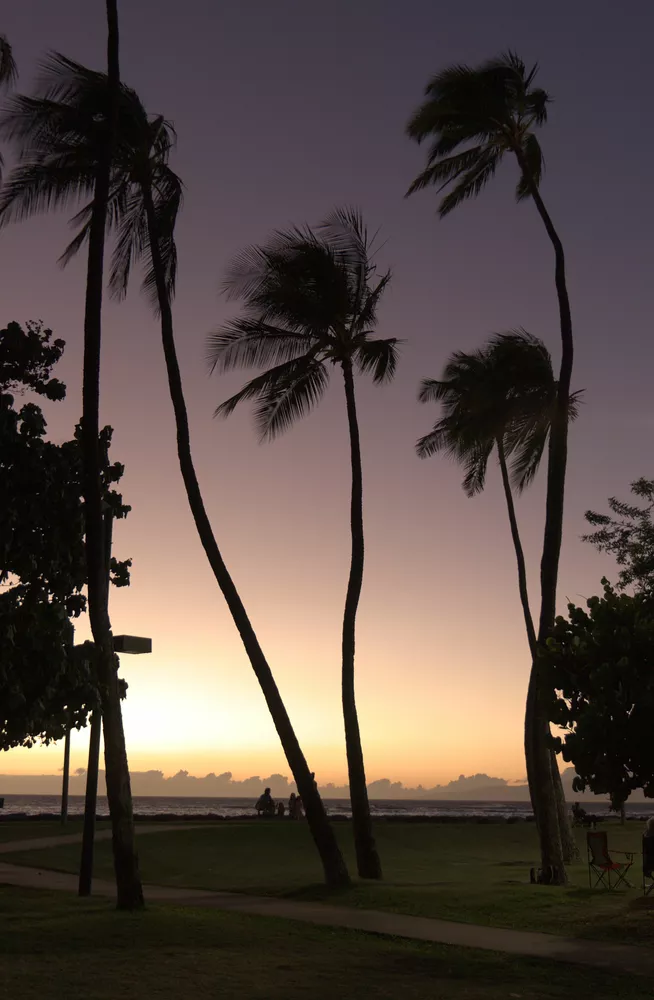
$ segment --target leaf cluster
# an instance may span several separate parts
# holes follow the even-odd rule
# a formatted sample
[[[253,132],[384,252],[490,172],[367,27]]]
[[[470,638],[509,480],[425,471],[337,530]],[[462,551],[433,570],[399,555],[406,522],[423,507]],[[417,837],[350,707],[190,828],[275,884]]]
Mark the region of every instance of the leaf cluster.
[[[652,516],[654,509],[654,480],[641,478],[631,483],[631,493],[645,503],[625,503],[613,497],[608,500],[610,514],[586,511],[586,521],[597,530],[582,536],[583,540],[592,544],[600,551],[611,553],[621,568],[618,585],[621,590],[633,585],[637,591],[654,594],[654,524]]]
[[[621,595],[604,579],[603,595],[590,598],[585,609],[569,604],[567,617],[558,617],[543,654],[550,689],[558,692],[551,704],[550,719],[565,732],[558,742],[563,758],[573,764],[577,773],[575,790],[582,791],[587,787],[595,793],[609,795],[614,808],[620,808],[634,789],[642,789],[647,796],[654,796],[654,743],[651,738],[654,709],[654,601],[649,594]]]

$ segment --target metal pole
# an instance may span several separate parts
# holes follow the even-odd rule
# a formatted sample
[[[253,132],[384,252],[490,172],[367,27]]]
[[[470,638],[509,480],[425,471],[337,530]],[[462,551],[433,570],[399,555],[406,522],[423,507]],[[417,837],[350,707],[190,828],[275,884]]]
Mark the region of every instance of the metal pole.
[[[63,775],[62,786],[61,809],[61,822],[62,826],[66,825],[68,814],[69,781],[70,761],[70,740],[71,736],[70,729],[67,729],[65,737]]]
[[[91,894],[94,852],[94,839],[97,805],[97,791],[99,764],[100,742],[102,727],[101,713],[99,709],[92,713],[91,719],[89,752],[86,787],[82,850],[80,863],[79,886],[78,892],[80,896],[87,896]]]
[[[92,713],[87,776],[83,834],[78,893],[81,897],[91,895],[93,871],[95,829],[97,806],[97,790],[99,771],[100,742],[102,729],[102,721],[101,708],[99,707]],[[106,507],[103,519],[105,535],[105,551],[107,588],[109,592],[112,540],[112,526],[113,514],[110,507]]]

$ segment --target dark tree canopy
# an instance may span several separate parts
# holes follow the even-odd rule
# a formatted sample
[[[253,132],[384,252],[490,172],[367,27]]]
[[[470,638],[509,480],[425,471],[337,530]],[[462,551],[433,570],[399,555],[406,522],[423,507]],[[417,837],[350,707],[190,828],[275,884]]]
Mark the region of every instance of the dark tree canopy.
[[[619,594],[603,579],[604,594],[587,600],[588,611],[569,603],[568,618],[558,617],[545,654],[553,687],[559,693],[551,707],[550,720],[565,730],[560,743],[563,758],[573,764],[578,776],[574,785],[576,792],[588,788],[595,793],[609,795],[613,808],[619,808],[634,790],[643,789],[645,795],[654,797],[654,742],[652,738],[652,721],[654,717],[654,600],[649,594]]]
[[[51,370],[60,358],[63,352],[65,342],[60,339],[52,340],[52,331],[45,328],[41,322],[27,322],[24,329],[16,322],[10,322],[5,329],[0,329],[0,392],[22,393],[27,389],[53,400],[64,399],[66,390],[65,385],[50,375]]]
[[[654,506],[654,480],[640,478],[631,484],[631,494],[645,502],[641,505],[625,503],[613,497],[608,500],[610,514],[602,514],[588,510],[585,519],[597,530],[584,536],[583,540],[595,545],[598,550],[612,554],[621,568],[618,585],[621,590],[632,585],[637,591],[654,594],[654,524],[652,517]]]
[[[69,724],[81,726],[97,699],[92,650],[89,644],[72,652],[72,620],[85,609],[86,570],[83,509],[81,497],[82,469],[78,427],[75,438],[58,446],[46,439],[46,421],[40,407],[30,402],[16,409],[13,395],[0,390],[0,626],[0,745],[2,749],[60,738]],[[62,399],[66,388],[49,374],[64,349],[62,340],[50,345],[50,336],[41,337],[37,326],[37,339],[29,340],[29,351],[20,328],[2,342],[5,371],[10,374],[1,388],[46,390],[56,384],[55,398]],[[117,517],[124,517],[129,510],[111,486],[122,478],[123,466],[116,464],[108,468],[104,485],[105,497]],[[118,585],[128,583],[128,563],[113,562],[114,580]],[[103,445],[109,447],[111,428],[102,431]],[[25,363],[25,380],[20,379],[21,363]]]

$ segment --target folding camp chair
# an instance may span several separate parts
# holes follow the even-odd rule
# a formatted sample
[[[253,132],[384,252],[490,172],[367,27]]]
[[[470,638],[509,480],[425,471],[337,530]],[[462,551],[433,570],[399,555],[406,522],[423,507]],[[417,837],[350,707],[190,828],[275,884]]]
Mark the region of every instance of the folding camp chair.
[[[654,836],[643,836],[642,843],[643,877],[643,892],[646,897],[654,888]]]
[[[608,851],[607,836],[606,832],[597,831],[587,833],[587,844],[590,888],[602,887],[609,890],[617,888],[621,885],[628,888],[632,887],[626,877],[627,873],[634,861],[633,853],[617,851],[613,853],[623,855],[627,859],[623,862],[615,862]]]

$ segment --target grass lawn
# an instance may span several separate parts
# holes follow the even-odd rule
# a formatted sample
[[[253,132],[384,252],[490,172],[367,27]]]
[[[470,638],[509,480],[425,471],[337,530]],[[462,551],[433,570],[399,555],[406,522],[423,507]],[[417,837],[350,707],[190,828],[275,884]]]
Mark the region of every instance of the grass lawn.
[[[376,833],[385,873],[384,883],[358,883],[348,890],[328,896],[334,903],[477,923],[636,943],[654,943],[654,894],[645,901],[638,889],[611,893],[589,890],[585,864],[571,867],[572,887],[565,889],[529,885],[529,868],[537,859],[536,833],[532,824],[410,824],[377,822]],[[139,843],[143,878],[149,882],[313,899],[326,898],[320,868],[306,825],[286,822],[224,822],[187,830],[144,835]],[[77,845],[4,855],[3,860],[76,872],[80,854]],[[638,851],[641,832],[638,822],[623,827],[608,823],[610,847]],[[96,874],[112,878],[111,848],[107,842],[96,845]],[[353,872],[353,853],[349,823],[335,826]],[[641,872],[636,859],[632,882],[638,886]],[[579,842],[585,856],[584,833],[579,832]]]
[[[490,1000],[513,997],[529,1000],[563,1000],[572,997],[591,997],[595,1000],[640,1000],[650,994],[647,979],[618,976],[574,966],[395,940],[215,911],[157,907],[140,914],[119,914],[107,904],[64,895],[0,887],[0,1000],[122,1000],[232,998],[255,1000],[378,1000]]]
[[[69,819],[64,827],[59,821],[39,820],[9,820],[0,818],[0,843],[65,835],[82,834],[82,818]],[[101,821],[95,826],[98,831],[109,827],[109,821]]]

